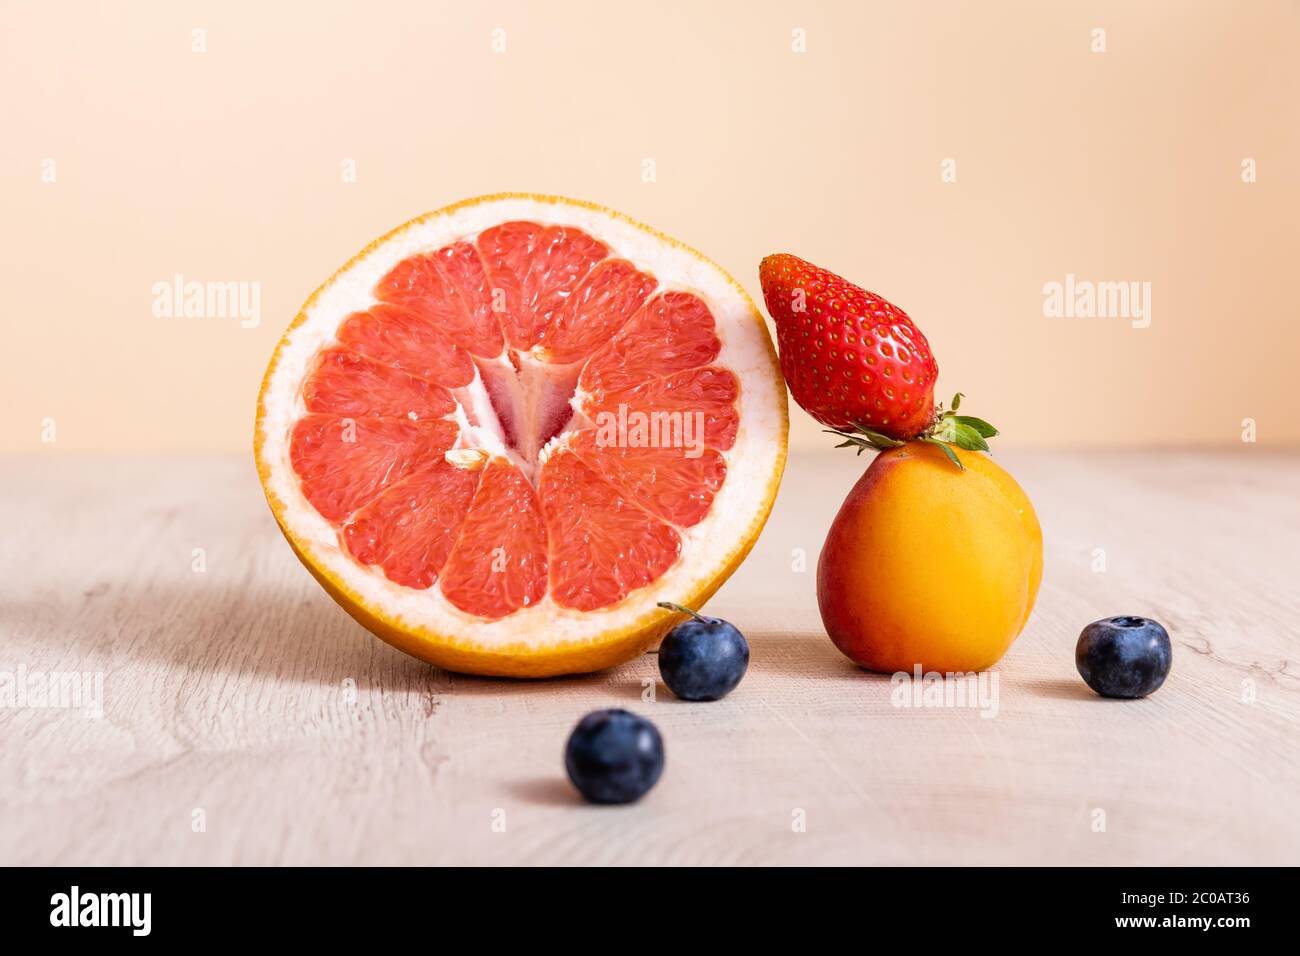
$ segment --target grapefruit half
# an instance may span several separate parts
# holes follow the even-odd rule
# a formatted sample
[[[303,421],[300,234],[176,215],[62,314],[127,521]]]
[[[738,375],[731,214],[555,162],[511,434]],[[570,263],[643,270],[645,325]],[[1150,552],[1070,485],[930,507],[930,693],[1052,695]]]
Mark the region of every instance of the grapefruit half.
[[[679,618],[655,602],[701,606],[747,556],[770,511],[784,466],[788,425],[785,389],[766,324],[741,286],[699,253],[617,213],[586,202],[520,193],[470,199],[415,219],[369,245],[313,294],[280,340],[265,375],[257,408],[254,456],[274,516],[296,554],[330,595],[366,628],[403,651],[456,672],[538,677],[596,670],[625,661],[649,648]]]

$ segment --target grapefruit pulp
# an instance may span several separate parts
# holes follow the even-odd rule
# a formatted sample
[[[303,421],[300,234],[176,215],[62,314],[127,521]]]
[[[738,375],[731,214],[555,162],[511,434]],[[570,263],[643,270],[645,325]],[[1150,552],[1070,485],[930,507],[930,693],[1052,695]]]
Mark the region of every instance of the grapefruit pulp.
[[[413,220],[367,247],[311,296],[275,349],[259,397],[255,437],[257,467],[273,513],[294,551],[327,591],[365,627],[408,653],[456,671],[540,677],[609,667],[644,651],[678,619],[655,604],[657,600],[699,607],[745,558],[767,518],[785,462],[787,421],[785,391],[766,326],[743,288],[700,254],[610,210],[557,197],[505,194],[466,201]]]

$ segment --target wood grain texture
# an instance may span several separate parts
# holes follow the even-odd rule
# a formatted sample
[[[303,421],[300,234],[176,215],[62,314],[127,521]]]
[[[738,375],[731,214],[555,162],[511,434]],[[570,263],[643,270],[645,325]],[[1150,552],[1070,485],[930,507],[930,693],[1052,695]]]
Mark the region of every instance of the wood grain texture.
[[[999,715],[987,720],[975,710],[894,708],[888,678],[856,670],[822,634],[813,595],[816,554],[831,516],[866,461],[844,454],[793,458],[772,521],[750,559],[709,606],[749,634],[754,662],[739,690],[718,704],[682,704],[659,685],[656,703],[642,700],[643,682],[658,678],[652,654],[597,676],[517,683],[447,674],[396,652],[359,629],[314,583],[278,535],[248,461],[227,459],[8,459],[3,468],[4,567],[0,583],[0,670],[103,672],[104,717],[44,707],[0,708],[0,864],[869,863],[1300,864],[1300,588],[1300,456],[1247,449],[1234,453],[1029,453],[1000,455],[1036,502],[1048,544],[1045,582],[1028,629],[999,666]],[[620,705],[652,716],[666,737],[668,767],[657,789],[636,807],[582,806],[564,780],[560,752],[571,725],[588,709]],[[1166,686],[1144,702],[1102,701],[1085,688],[1073,668],[1073,644],[1084,623],[1115,613],[1151,614],[1171,629],[1175,666]],[[194,548],[203,548],[207,571],[193,572]],[[1093,832],[1095,809],[1106,812],[1106,832]],[[1093,571],[1096,548],[1105,549],[1105,572]],[[194,809],[203,810],[207,829],[193,832]],[[806,833],[791,827],[797,810],[806,816]]]

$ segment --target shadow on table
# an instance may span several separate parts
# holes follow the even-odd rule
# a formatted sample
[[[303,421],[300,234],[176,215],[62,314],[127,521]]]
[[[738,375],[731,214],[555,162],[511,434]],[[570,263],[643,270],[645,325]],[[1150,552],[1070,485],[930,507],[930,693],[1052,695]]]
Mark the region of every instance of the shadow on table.
[[[533,778],[511,782],[507,786],[511,796],[523,802],[543,806],[570,807],[583,804],[582,799],[567,779],[560,775]]]
[[[205,574],[152,585],[104,583],[55,599],[0,606],[0,629],[11,634],[34,627],[61,643],[85,667],[121,668],[138,662],[162,664],[202,678],[263,678],[286,684],[336,686],[346,679],[355,680],[358,690],[492,696],[549,695],[566,686],[592,688],[612,706],[633,706],[643,697],[648,682],[655,682],[657,700],[676,700],[660,681],[655,650],[599,673],[539,679],[503,679],[451,673],[411,657],[373,637],[307,577],[285,583],[226,583]],[[750,633],[751,659],[749,679],[765,676],[816,679],[824,677],[873,677],[841,656],[822,633],[758,632]]]
[[[11,633],[34,626],[69,653],[85,658],[84,665],[120,667],[133,664],[163,664],[201,674],[262,677],[330,683],[380,667],[390,673],[403,670],[407,657],[375,640],[307,578],[300,586],[281,588],[257,585],[236,586],[220,584],[197,574],[193,583],[141,586],[105,582],[72,595],[20,604],[9,602],[0,607],[0,631]]]
[[[1057,679],[1025,682],[1024,688],[1026,692],[1034,695],[1058,700],[1079,701],[1106,701],[1093,691],[1079,678],[1074,679]]]

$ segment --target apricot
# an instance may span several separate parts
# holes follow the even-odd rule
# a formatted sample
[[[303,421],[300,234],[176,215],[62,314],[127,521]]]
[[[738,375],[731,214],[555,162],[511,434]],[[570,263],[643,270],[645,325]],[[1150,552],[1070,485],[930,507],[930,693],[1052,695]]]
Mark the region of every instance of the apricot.
[[[1042,575],[1042,532],[1030,500],[1015,480],[984,453],[953,448],[966,470],[959,470],[936,445],[915,442],[881,453],[852,488],[830,528],[817,567],[817,596],[825,629],[837,648],[860,666],[882,672],[912,671],[918,663],[924,671],[959,672],[982,670],[996,663],[1020,634],[1032,610]]]

